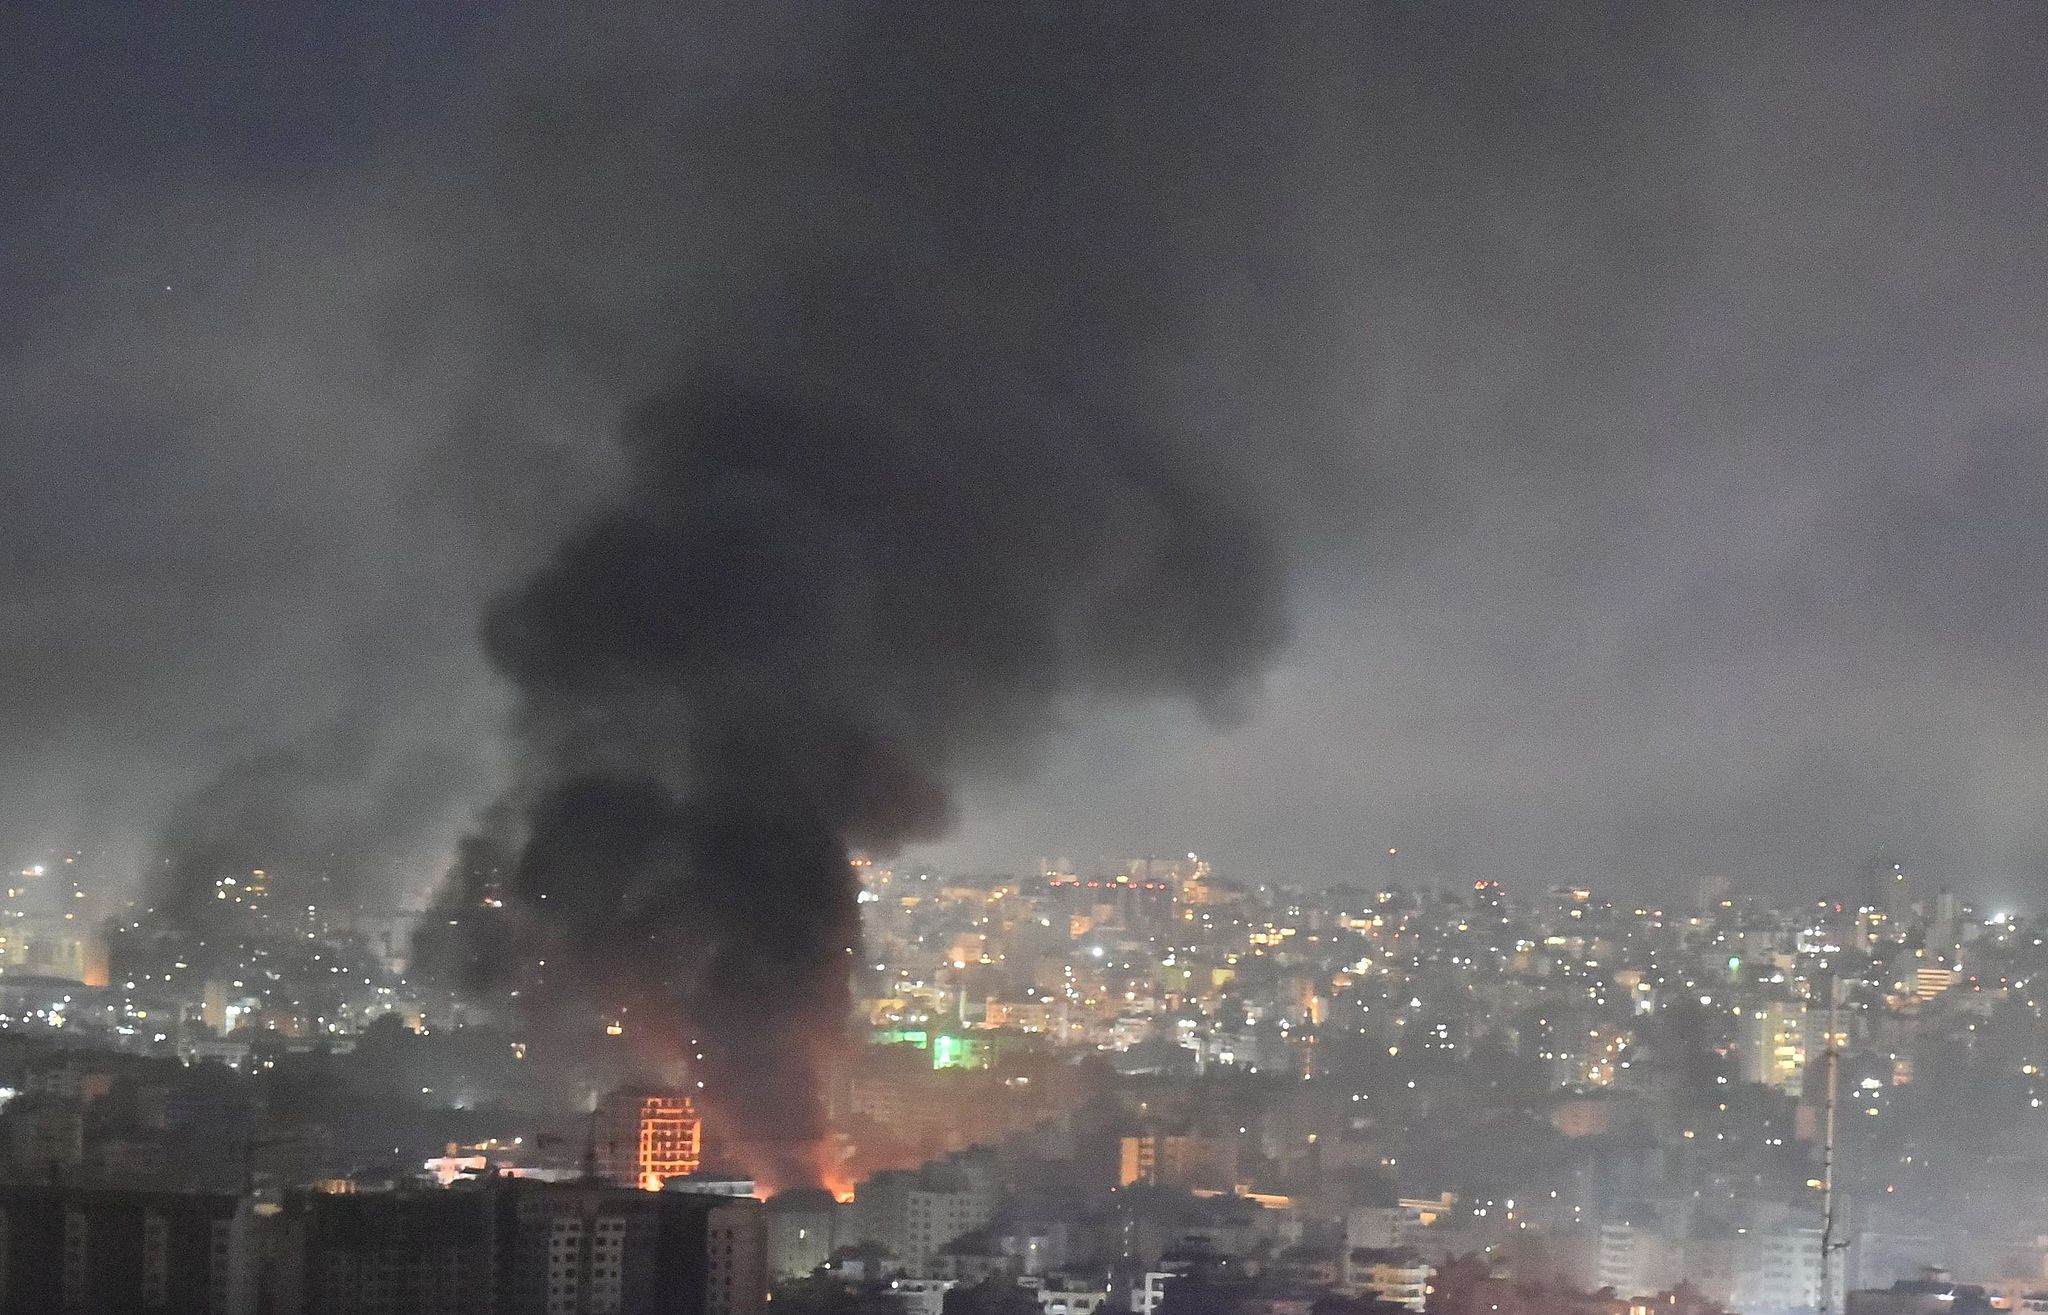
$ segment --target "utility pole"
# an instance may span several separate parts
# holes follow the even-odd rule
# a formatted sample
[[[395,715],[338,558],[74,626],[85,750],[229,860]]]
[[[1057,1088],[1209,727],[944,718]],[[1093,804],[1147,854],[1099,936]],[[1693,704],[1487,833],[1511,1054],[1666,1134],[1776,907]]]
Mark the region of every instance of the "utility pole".
[[[1839,981],[1831,974],[1828,980],[1827,1034],[1824,1055],[1826,1089],[1825,1093],[1822,1180],[1822,1208],[1823,1224],[1820,1246],[1820,1289],[1817,1306],[1819,1315],[1830,1315],[1833,1304],[1833,1265],[1835,1253],[1847,1248],[1847,1241],[1837,1242],[1834,1235],[1836,1223],[1834,1177],[1837,1117],[1839,1052],[1837,1041],[1838,1027]]]

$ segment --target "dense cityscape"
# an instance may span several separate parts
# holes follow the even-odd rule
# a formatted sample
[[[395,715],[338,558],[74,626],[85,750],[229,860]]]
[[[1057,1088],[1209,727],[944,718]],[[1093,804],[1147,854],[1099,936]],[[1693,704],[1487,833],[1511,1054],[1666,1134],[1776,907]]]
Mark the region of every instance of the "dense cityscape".
[[[1993,0],[1647,4],[1639,0],[244,0],[199,4],[0,0],[0,1315],[2048,1315],[2048,5]]]
[[[554,1310],[641,1309],[619,1284],[681,1291],[651,1239],[685,1233],[712,1248],[688,1281],[705,1311],[750,1309],[761,1300],[924,1315],[1032,1298],[1046,1314],[1325,1310],[1532,1311],[1910,1309],[2015,1309],[2048,1288],[2048,1216],[2026,1184],[2041,1166],[2044,936],[2022,912],[1978,910],[1902,863],[1875,861],[1826,901],[1772,908],[1710,877],[1682,904],[1618,903],[1589,888],[1484,880],[1456,890],[1362,885],[1318,892],[1230,877],[1193,855],[1087,870],[1049,861],[1028,877],[968,877],[855,862],[865,947],[828,1097],[832,1127],[822,1183],[767,1184],[699,1118],[703,1079],[648,1056],[631,1013],[587,1017],[585,1037],[528,1035],[515,998],[484,1002],[419,974],[411,949],[423,914],[323,908],[314,875],[222,872],[203,932],[109,900],[119,890],[83,851],[20,865],[7,891],[0,1029],[8,1239],[45,1235],[83,1259],[63,1269],[10,1241],[7,1290],[48,1292],[52,1310],[80,1283],[213,1292],[234,1310],[477,1310],[481,1293],[547,1284]],[[1824,1264],[1821,1176],[1831,1018],[1835,1045],[1837,1221]],[[162,1241],[196,1226],[214,1243],[194,1252]]]

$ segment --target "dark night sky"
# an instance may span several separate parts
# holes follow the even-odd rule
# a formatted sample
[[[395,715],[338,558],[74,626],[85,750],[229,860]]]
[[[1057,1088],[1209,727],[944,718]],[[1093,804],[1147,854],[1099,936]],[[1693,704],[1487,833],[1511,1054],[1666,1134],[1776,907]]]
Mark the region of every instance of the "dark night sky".
[[[419,885],[502,772],[505,701],[474,640],[479,609],[613,481],[612,422],[666,368],[699,352],[793,247],[825,252],[1050,392],[1122,389],[1241,494],[1289,559],[1295,635],[1276,666],[1219,723],[1180,703],[1073,702],[1033,773],[971,780],[956,837],[918,858],[982,867],[1193,848],[1241,874],[1377,880],[1389,844],[1417,874],[1677,892],[1708,872],[1786,892],[1842,883],[1880,849],[1973,892],[2037,903],[2048,871],[2048,296],[2048,16],[2034,6],[1047,5],[837,13],[814,0],[639,19],[444,4],[121,7],[30,0],[0,10],[0,804],[0,845],[113,844],[140,856],[166,807],[246,755],[295,746],[318,782],[288,810],[361,833]]]

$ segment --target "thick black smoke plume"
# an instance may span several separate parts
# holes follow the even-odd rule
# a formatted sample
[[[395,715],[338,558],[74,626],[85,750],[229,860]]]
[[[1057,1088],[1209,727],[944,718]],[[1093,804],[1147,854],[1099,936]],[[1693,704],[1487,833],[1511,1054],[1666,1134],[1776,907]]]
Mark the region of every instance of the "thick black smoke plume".
[[[1187,695],[1216,707],[1269,655],[1280,634],[1273,555],[1257,528],[1172,447],[1129,420],[946,370],[942,358],[887,360],[838,377],[790,322],[780,349],[737,356],[638,408],[623,430],[631,477],[621,499],[572,534],[535,578],[496,601],[485,627],[490,656],[519,689],[533,761],[523,849],[478,928],[521,927],[521,965],[549,961],[548,980],[695,1040],[706,1101],[734,1138],[791,1147],[792,1158],[756,1169],[785,1183],[816,1174],[801,1161],[824,1130],[819,1076],[846,1019],[858,928],[850,848],[888,851],[943,832],[961,775],[1021,765],[1068,701],[1098,693]]]
[[[890,8],[846,10],[814,32],[817,5],[794,5],[768,26],[725,33],[761,62],[752,77],[712,76],[715,32],[655,22],[639,41],[607,43],[575,79],[546,59],[542,86],[575,88],[503,123],[506,205],[544,277],[514,282],[565,349],[626,389],[616,484],[536,569],[487,608],[486,651],[516,693],[521,739],[504,860],[465,862],[433,927],[443,952],[528,1013],[560,1003],[625,1011],[626,1039],[691,1062],[715,1125],[758,1150],[750,1167],[781,1184],[815,1178],[822,1071],[844,1030],[859,934],[850,850],[884,854],[948,829],[958,785],[1024,771],[1060,721],[1099,697],[1181,698],[1226,711],[1282,640],[1279,537],[1261,514],[1297,459],[1328,444],[1295,422],[1311,411],[1259,337],[1276,289],[1310,286],[1324,270],[1289,238],[1304,225],[1292,126],[1313,117],[1321,44],[1288,24],[1188,28],[1175,10],[1027,14],[968,6],[936,22]],[[1219,316],[1242,347],[1215,359]]]

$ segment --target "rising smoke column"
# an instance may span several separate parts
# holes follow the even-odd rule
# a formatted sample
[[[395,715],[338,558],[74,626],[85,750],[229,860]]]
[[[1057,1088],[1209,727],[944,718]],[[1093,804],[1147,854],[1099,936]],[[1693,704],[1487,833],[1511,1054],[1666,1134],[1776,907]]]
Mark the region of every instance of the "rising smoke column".
[[[483,646],[518,707],[508,857],[455,873],[435,934],[466,976],[535,1018],[560,1005],[626,1010],[626,1039],[649,1057],[691,1060],[716,1131],[754,1148],[748,1168],[779,1185],[815,1180],[822,1071],[843,1036],[859,932],[850,850],[882,855],[946,832],[959,786],[1017,779],[1058,729],[1112,699],[1169,698],[1228,713],[1284,638],[1277,504],[1304,521],[1342,468],[1290,368],[1298,353],[1263,334],[1277,305],[1329,275],[1307,246],[1298,152],[1313,152],[1323,36],[1283,23],[1185,24],[1179,10],[959,8],[945,15],[805,2],[711,24],[656,16],[586,50],[581,36],[533,61],[535,95],[512,98],[487,213],[513,225],[520,310],[508,317],[591,368],[618,422],[614,480],[548,554],[486,608]],[[1311,494],[1279,497],[1297,463],[1319,473]]]
[[[975,372],[916,326],[820,342],[816,326],[865,323],[877,307],[818,307],[806,307],[636,409],[622,432],[629,473],[619,499],[568,536],[538,574],[496,601],[484,626],[489,656],[517,688],[528,755],[523,845],[500,897],[532,963],[549,960],[548,980],[601,1004],[627,1003],[701,1046],[697,1068],[713,1118],[736,1140],[787,1149],[755,1170],[783,1184],[816,1177],[808,1157],[823,1130],[820,1071],[842,1034],[859,931],[850,849],[886,852],[943,833],[962,777],[1021,768],[1063,711],[1099,694],[1184,695],[1219,708],[1272,651],[1281,634],[1272,550],[1202,470],[1126,416],[1057,401],[995,369]]]

